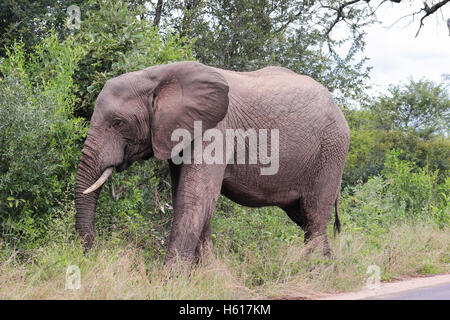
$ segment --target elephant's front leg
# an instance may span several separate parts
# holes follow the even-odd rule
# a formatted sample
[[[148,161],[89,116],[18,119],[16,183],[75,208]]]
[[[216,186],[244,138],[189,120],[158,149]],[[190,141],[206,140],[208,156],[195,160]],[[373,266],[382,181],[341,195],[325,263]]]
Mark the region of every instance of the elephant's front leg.
[[[211,219],[214,208],[213,208],[211,212],[208,216],[210,217],[205,222],[202,233],[201,232],[200,238],[195,251],[195,262],[196,262],[200,261],[203,255],[207,255],[211,253],[212,253],[213,246],[211,236],[211,228],[210,219]]]
[[[197,258],[200,253],[201,248],[211,246],[210,237],[210,220],[219,196],[225,169],[225,165],[211,165],[201,164],[202,165],[193,164],[189,165],[185,164],[181,166],[179,179],[173,201],[174,205],[174,213],[169,241],[168,251],[165,260],[166,264],[170,264],[179,259],[191,263]]]

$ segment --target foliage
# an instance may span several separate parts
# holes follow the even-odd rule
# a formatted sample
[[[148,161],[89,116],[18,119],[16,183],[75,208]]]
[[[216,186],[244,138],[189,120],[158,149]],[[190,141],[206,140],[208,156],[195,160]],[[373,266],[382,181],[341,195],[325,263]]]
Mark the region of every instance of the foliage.
[[[382,94],[364,103],[362,109],[353,109],[345,108],[344,113],[351,129],[350,147],[343,178],[343,186],[353,185],[359,180],[365,182],[370,176],[379,175],[384,167],[384,161],[387,151],[396,148],[403,149],[402,159],[411,161],[422,168],[428,167],[432,171],[439,170],[438,177],[439,182],[444,181],[450,169],[450,139],[448,135],[449,112],[450,100],[444,84],[438,84],[425,80],[415,81],[410,79],[409,83],[403,85],[391,86],[389,90],[390,94]]]
[[[106,81],[111,78],[127,72],[139,70],[153,65],[185,60],[192,60],[191,47],[191,42],[188,38],[179,37],[175,34],[162,37],[148,20],[138,18],[143,12],[144,8],[140,6],[129,6],[123,1],[102,0],[88,1],[84,10],[85,14],[79,31],[76,32],[75,36],[78,43],[86,48],[86,53],[80,63],[75,76],[75,81],[79,89],[78,95],[81,99],[78,113],[89,119],[94,107],[95,100]]]
[[[148,249],[146,254],[153,258],[161,257],[165,253],[166,241],[170,228],[172,205],[170,183],[167,165],[157,160],[154,159],[133,164],[125,173],[115,173],[110,181],[105,185],[98,201],[98,206],[96,212],[96,228],[100,236],[106,239],[113,238],[119,234],[121,239],[126,242],[131,240],[138,245]]]
[[[406,221],[431,221],[442,228],[450,224],[449,181],[448,176],[444,183],[438,184],[437,171],[431,171],[427,168],[420,168],[412,162],[400,159],[401,151],[392,150],[387,153],[385,165],[381,175],[372,177],[364,184],[360,183],[345,190],[341,199],[341,208],[344,213],[344,223],[351,223],[356,229],[361,228],[366,232],[376,234],[380,232],[384,233],[389,231],[391,226]]]
[[[346,160],[346,165],[343,176],[343,187],[354,185],[360,180],[364,183],[371,176],[380,175],[384,167],[384,162],[387,152],[395,147],[404,150],[401,158],[412,162],[421,168],[428,167],[430,170],[439,172],[438,177],[439,182],[444,181],[450,169],[450,139],[442,136],[435,136],[428,139],[424,139],[415,135],[410,132],[394,131],[386,131],[378,129],[357,129],[351,130],[350,147]]]
[[[70,30],[66,28],[67,8],[72,5],[82,5],[84,0],[23,0],[19,1],[13,0],[2,0],[0,3],[0,34],[2,34],[0,42],[0,57],[6,56],[6,48],[10,47],[18,40],[24,42],[24,51],[29,52],[51,31],[57,33],[59,39],[64,39],[70,34]]]
[[[81,48],[75,46],[71,38],[61,45],[55,35],[50,35],[35,47],[34,51],[27,60],[23,44],[16,43],[12,48],[7,50],[7,55],[0,65],[1,78],[0,83],[0,161],[0,233],[8,242],[19,239],[33,245],[39,245],[47,231],[48,223],[55,215],[59,202],[66,198],[66,193],[74,187],[75,173],[79,158],[81,142],[86,133],[86,125],[78,118],[73,118],[72,113],[76,100],[71,90],[73,73],[82,54]]]
[[[3,77],[0,83],[1,104],[0,111],[3,120],[0,126],[1,153],[0,184],[1,233],[8,243],[22,243],[35,246],[48,240],[47,236],[57,237],[51,227],[61,230],[61,222],[73,217],[73,187],[83,139],[88,125],[73,113],[82,114],[79,107],[94,99],[108,78],[155,64],[187,59],[191,57],[189,42],[180,40],[175,36],[162,39],[150,25],[137,17],[139,6],[129,11],[125,3],[113,1],[90,1],[90,11],[82,22],[80,32],[60,42],[54,33],[46,37],[33,48],[33,52],[27,53],[23,44],[16,44],[7,51],[7,56],[1,61],[0,70]],[[116,174],[112,181],[120,191],[111,196],[112,185],[106,186],[99,201],[97,222],[104,235],[113,230],[116,224],[123,235],[133,236],[147,234],[147,238],[142,238],[143,243],[149,240],[160,244],[161,249],[167,232],[170,185],[168,187],[167,167],[154,161],[138,163],[125,173]]]
[[[369,69],[365,65],[366,58],[359,59],[359,53],[364,49],[363,32],[359,29],[375,20],[366,6],[354,7],[346,16],[349,21],[341,35],[346,35],[340,40],[335,40],[326,31],[333,16],[337,11],[333,8],[338,4],[333,0],[321,2],[313,1],[281,0],[274,1],[228,0],[195,0],[193,1],[164,1],[163,19],[164,23],[163,32],[167,30],[176,30],[181,34],[197,38],[193,48],[196,59],[203,63],[231,70],[248,71],[271,65],[283,66],[299,73],[309,75],[326,86],[340,102],[348,102],[350,97],[361,97],[365,88]]]
[[[302,237],[299,227],[289,219],[285,212],[280,209],[267,207],[263,208],[255,209],[246,208],[238,205],[225,197],[221,197],[214,217],[212,221],[213,237],[213,243],[226,245],[229,250],[233,252],[238,253],[249,250],[253,252],[257,255],[271,247],[275,247],[280,243],[292,243]]]
[[[410,79],[408,84],[402,85],[391,85],[388,90],[389,94],[383,94],[378,97],[375,102],[368,106],[371,112],[373,119],[374,126],[387,131],[392,130],[409,131],[421,137],[428,138],[437,134],[442,134],[448,137],[450,132],[450,98],[448,90],[443,84],[435,84],[434,82],[424,79],[417,81]]]

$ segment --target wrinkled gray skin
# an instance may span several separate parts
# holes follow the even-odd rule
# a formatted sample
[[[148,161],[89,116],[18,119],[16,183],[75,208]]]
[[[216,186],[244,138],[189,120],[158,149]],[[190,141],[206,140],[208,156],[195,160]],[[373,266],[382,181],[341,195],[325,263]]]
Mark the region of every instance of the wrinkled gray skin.
[[[176,257],[191,262],[198,258],[203,248],[211,249],[211,237],[210,220],[220,193],[242,205],[253,207],[278,206],[305,231],[305,241],[316,240],[328,247],[326,228],[334,207],[337,215],[337,203],[342,173],[349,144],[349,128],[343,115],[324,87],[310,78],[283,68],[271,67],[252,72],[234,72],[213,68],[194,62],[181,62],[167,65],[154,66],[140,71],[128,73],[107,81],[97,100],[78,170],[76,189],[76,227],[82,238],[86,251],[91,247],[94,239],[94,215],[100,189],[88,194],[82,193],[97,180],[105,169],[113,167],[118,171],[124,170],[137,160],[154,156],[161,160],[169,160],[171,174],[174,212],[166,262],[173,262]],[[275,175],[260,175],[260,164],[187,164],[175,165],[170,159],[172,147],[179,142],[170,139],[173,130],[178,128],[188,129],[193,137],[193,120],[202,120],[203,130],[217,128],[222,131],[227,128],[240,129],[279,129],[279,172]],[[337,219],[335,226],[340,227]]]

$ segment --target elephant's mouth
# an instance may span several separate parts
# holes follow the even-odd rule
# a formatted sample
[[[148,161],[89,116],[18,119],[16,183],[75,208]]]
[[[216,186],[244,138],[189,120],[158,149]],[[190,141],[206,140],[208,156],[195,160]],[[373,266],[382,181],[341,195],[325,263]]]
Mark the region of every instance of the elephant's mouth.
[[[152,147],[147,148],[142,151],[134,153],[135,154],[130,155],[125,151],[129,151],[127,147],[125,147],[124,154],[125,155],[122,163],[116,166],[116,170],[117,172],[121,172],[130,167],[132,163],[140,159],[147,160],[154,155]]]
[[[121,172],[128,168],[131,164],[131,162],[127,161],[125,161],[120,164],[121,165],[116,166],[116,170],[117,172]]]

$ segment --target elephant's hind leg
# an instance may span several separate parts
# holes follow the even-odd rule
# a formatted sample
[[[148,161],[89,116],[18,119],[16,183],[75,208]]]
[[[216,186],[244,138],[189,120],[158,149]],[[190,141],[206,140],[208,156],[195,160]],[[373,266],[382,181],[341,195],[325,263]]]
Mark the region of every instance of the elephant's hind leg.
[[[325,254],[329,255],[331,252],[329,246],[327,234],[327,226],[334,208],[336,204],[336,200],[339,194],[341,178],[348,146],[340,140],[345,141],[344,137],[341,139],[336,139],[339,135],[335,132],[331,131],[329,139],[325,139],[322,143],[320,152],[315,162],[316,166],[315,170],[311,172],[310,181],[300,194],[299,206],[305,221],[305,242],[312,242],[312,246],[323,245]]]
[[[331,216],[332,206],[325,199],[321,199],[314,194],[310,193],[301,198],[299,202],[300,210],[303,214],[305,222],[304,228],[305,234],[305,242],[313,249],[317,247],[323,247],[323,251],[325,255],[329,255],[331,253],[328,240],[327,231],[328,222]]]
[[[326,235],[328,219],[320,219],[321,215],[317,213],[317,211],[308,206],[304,199],[300,199],[288,206],[282,208],[293,221],[303,229],[304,233],[304,238],[305,244],[309,245],[312,250],[319,246],[323,246],[324,252],[327,256],[330,252],[327,235]]]

